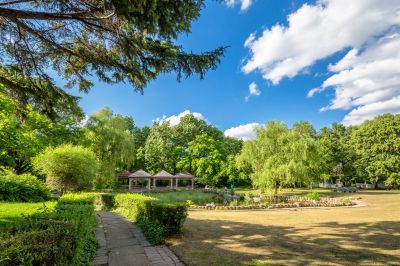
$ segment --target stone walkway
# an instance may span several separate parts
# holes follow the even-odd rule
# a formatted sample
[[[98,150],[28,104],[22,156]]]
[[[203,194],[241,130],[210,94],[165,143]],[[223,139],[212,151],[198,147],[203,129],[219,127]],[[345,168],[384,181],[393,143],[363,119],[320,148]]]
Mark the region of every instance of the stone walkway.
[[[94,265],[99,266],[147,266],[151,265],[156,266],[170,266],[174,265],[181,266],[185,265],[164,245],[153,246],[147,241],[139,228],[134,224],[120,216],[110,212],[97,212],[98,223],[98,227],[96,231],[96,237],[99,244],[95,259],[94,260]]]

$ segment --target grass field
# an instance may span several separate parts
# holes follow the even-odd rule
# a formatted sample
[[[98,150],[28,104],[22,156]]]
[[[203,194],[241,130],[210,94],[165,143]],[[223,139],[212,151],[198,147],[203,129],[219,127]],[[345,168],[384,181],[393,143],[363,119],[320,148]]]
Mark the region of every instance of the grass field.
[[[0,228],[7,225],[17,222],[23,219],[27,215],[33,214],[41,209],[45,206],[50,209],[54,207],[56,203],[55,201],[48,201],[50,202],[28,203],[6,202],[0,202]]]
[[[183,234],[175,238],[171,238],[168,242],[175,253],[188,265],[400,265],[400,191],[366,191],[355,194],[361,197],[366,206],[346,208],[342,207],[307,209],[243,211],[206,211],[202,210],[190,211]],[[300,191],[288,191],[292,194],[310,192],[304,190]],[[329,192],[329,196],[337,196]]]
[[[174,191],[176,192],[172,192],[150,193],[146,193],[145,195],[151,196],[159,199],[165,202],[185,202],[188,200],[190,200],[196,204],[200,205],[213,202],[215,199],[215,195],[212,193],[204,193],[200,191]]]

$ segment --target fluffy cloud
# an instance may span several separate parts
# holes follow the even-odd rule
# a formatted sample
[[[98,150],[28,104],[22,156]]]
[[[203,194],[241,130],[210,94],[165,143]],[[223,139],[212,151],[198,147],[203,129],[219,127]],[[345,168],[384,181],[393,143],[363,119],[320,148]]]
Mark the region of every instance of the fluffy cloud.
[[[254,82],[252,82],[249,86],[249,95],[245,97],[245,100],[248,101],[251,96],[259,96],[261,95],[261,91],[258,88],[257,84]]]
[[[247,10],[252,4],[254,2],[251,0],[225,0],[226,5],[230,7],[236,6],[235,5],[240,3],[240,9],[243,11]]]
[[[248,123],[250,124],[241,125],[225,130],[224,134],[227,136],[240,139],[246,140],[251,139],[255,137],[255,133],[254,131],[255,127],[260,126],[260,124],[258,123]]]
[[[293,77],[304,71],[317,61],[345,49],[351,50],[337,63],[328,66],[332,75],[326,79],[320,87],[310,90],[308,97],[332,87],[335,91],[335,96],[329,105],[321,109],[321,111],[335,109],[354,109],[342,120],[347,125],[359,123],[378,114],[389,112],[397,112],[400,89],[400,39],[399,35],[400,13],[400,4],[398,0],[320,0],[315,5],[307,4],[288,16],[288,26],[283,26],[278,24],[264,31],[260,37],[252,33],[245,42],[245,47],[249,47],[251,55],[242,68],[243,72],[260,71],[265,79],[277,84],[285,77]]]
[[[177,115],[173,115],[168,117],[164,115],[161,119],[159,118],[156,119],[155,122],[162,123],[168,121],[170,124],[170,126],[174,126],[179,124],[182,117],[183,117],[190,114],[194,116],[195,118],[206,121],[207,123],[207,119],[200,113],[194,112],[189,111],[191,110],[186,110]]]

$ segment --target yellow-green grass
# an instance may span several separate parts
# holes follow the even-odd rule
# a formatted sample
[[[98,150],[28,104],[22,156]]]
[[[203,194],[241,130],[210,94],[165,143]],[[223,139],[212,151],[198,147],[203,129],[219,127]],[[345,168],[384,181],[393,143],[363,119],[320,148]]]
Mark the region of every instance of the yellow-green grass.
[[[231,211],[210,211],[202,210],[190,211],[184,227],[184,234],[167,240],[174,252],[188,265],[361,265],[400,265],[400,191],[364,191],[353,195],[361,197],[366,206],[360,207],[339,207],[277,210]],[[302,190],[301,193],[310,192]]]
[[[157,198],[162,201],[167,202],[179,202],[184,203],[188,200],[191,200],[193,203],[201,205],[215,201],[216,196],[212,193],[206,193],[199,191],[176,191],[172,192],[167,192],[151,193],[147,193],[144,195],[151,196]]]
[[[0,228],[20,221],[24,219],[24,217],[32,214],[45,208],[45,207],[49,209],[53,209],[56,203],[55,201],[49,201],[47,202],[31,203],[9,202],[0,202]]]

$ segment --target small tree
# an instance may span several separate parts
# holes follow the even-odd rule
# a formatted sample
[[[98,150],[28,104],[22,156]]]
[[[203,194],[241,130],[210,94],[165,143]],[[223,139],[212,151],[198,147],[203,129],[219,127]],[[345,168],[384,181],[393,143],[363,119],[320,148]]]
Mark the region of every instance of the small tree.
[[[50,188],[61,191],[63,193],[66,191],[86,189],[91,188],[98,166],[98,162],[94,153],[90,149],[80,146],[74,146],[69,144],[65,144],[54,148],[48,148],[34,159],[34,164],[35,168],[45,174],[46,174],[46,181]]]

